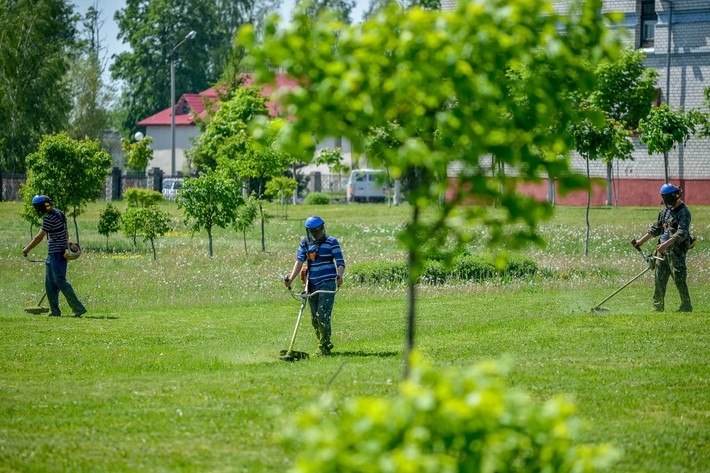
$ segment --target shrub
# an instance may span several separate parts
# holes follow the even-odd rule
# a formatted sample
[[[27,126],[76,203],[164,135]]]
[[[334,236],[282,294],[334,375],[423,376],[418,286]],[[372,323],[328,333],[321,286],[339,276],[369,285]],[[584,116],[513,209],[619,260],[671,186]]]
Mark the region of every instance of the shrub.
[[[534,260],[529,257],[524,255],[515,254],[513,255],[509,255],[508,262],[505,272],[508,275],[516,277],[525,277],[534,275],[539,269]]]
[[[463,281],[468,281],[472,280],[477,281],[488,279],[494,277],[496,274],[495,266],[490,258],[485,258],[480,256],[464,255],[465,256],[460,256],[455,259],[453,273],[456,279]]]
[[[292,471],[302,473],[396,472],[405,471],[454,473],[462,471],[517,472],[539,471],[560,472],[590,472],[607,470],[621,455],[610,445],[587,445],[578,443],[581,422],[575,418],[573,405],[559,396],[542,404],[534,402],[528,395],[509,389],[502,380],[506,370],[494,362],[482,363],[465,370],[456,368],[436,369],[421,361],[415,352],[411,364],[411,376],[400,385],[398,394],[394,397],[356,398],[337,404],[326,394],[318,403],[300,414],[295,425],[285,433],[287,441],[296,453],[296,463]]]
[[[481,281],[501,276],[508,277],[524,277],[534,275],[538,270],[537,264],[529,257],[522,255],[513,255],[509,256],[506,268],[501,272],[497,270],[491,258],[477,255],[469,255],[464,253],[454,259],[453,268],[447,268],[444,262],[437,260],[426,260],[421,283],[442,284],[448,281]],[[348,270],[349,278],[363,284],[404,284],[407,280],[407,267],[405,262],[375,261],[358,263],[351,265]]]
[[[367,262],[355,263],[348,268],[348,278],[362,284],[401,284],[407,280],[407,267],[405,262],[373,261]]]
[[[328,205],[331,201],[330,196],[324,193],[318,192],[311,192],[306,196],[305,203],[311,205]]]
[[[102,235],[106,236],[106,250],[109,250],[108,240],[110,234],[118,232],[121,228],[121,212],[109,202],[104,210],[100,214],[98,225],[98,233]]]
[[[164,198],[161,192],[147,189],[135,188],[128,188],[124,193],[123,197],[126,202],[128,207],[139,207],[146,208],[155,205],[164,199]]]
[[[448,278],[449,274],[444,264],[439,261],[430,260],[425,262],[424,269],[421,279],[422,282],[432,284],[441,284],[445,283]]]

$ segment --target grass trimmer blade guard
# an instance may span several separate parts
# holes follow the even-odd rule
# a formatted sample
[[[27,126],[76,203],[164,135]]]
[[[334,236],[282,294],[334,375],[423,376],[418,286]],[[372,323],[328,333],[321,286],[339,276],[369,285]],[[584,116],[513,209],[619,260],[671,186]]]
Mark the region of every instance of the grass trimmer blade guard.
[[[46,293],[44,293],[38,304],[35,306],[29,306],[24,309],[26,313],[35,314],[41,314],[48,313],[50,308],[42,306],[42,301],[43,303],[45,296],[46,298]]]

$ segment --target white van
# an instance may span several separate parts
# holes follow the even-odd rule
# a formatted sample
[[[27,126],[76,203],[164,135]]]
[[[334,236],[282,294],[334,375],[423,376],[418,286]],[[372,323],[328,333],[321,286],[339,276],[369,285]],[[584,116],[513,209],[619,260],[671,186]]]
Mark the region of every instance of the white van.
[[[182,180],[181,178],[164,178],[162,184],[162,194],[166,200],[175,200],[177,193],[181,186]]]
[[[348,202],[385,202],[387,197],[388,183],[388,179],[387,172],[383,170],[365,169],[359,169],[351,172],[347,187],[347,198]]]

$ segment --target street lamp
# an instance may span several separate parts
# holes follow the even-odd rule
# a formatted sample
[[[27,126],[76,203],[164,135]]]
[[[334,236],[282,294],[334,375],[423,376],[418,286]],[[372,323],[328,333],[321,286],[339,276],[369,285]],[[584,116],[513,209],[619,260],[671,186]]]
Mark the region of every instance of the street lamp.
[[[193,30],[188,33],[184,39],[172,48],[170,55],[170,68],[171,90],[171,176],[176,176],[175,166],[176,168],[175,145],[175,83],[174,60],[175,51],[188,40],[193,39],[197,33]]]

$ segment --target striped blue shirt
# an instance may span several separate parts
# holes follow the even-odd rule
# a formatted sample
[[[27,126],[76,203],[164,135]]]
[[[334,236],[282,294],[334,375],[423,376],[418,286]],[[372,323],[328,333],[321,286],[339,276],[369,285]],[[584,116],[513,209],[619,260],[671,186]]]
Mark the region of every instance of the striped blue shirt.
[[[51,209],[44,217],[42,226],[42,230],[46,232],[48,236],[48,252],[51,253],[59,252],[63,253],[67,247],[68,242],[67,223],[64,215],[59,209]]]
[[[341,266],[345,267],[345,262],[338,240],[331,236],[327,236],[324,242],[318,246],[317,254],[315,260],[310,262],[309,271],[309,283],[312,289],[320,283],[324,281],[335,280],[337,276],[337,266]],[[299,246],[296,257],[298,261],[307,262],[308,240],[303,238]]]

